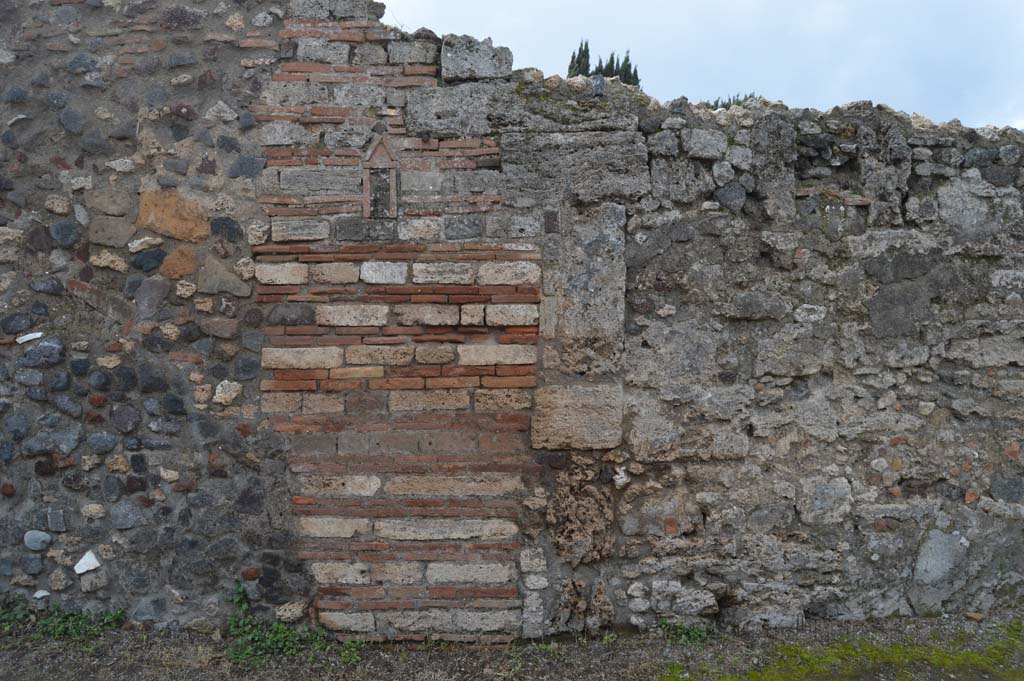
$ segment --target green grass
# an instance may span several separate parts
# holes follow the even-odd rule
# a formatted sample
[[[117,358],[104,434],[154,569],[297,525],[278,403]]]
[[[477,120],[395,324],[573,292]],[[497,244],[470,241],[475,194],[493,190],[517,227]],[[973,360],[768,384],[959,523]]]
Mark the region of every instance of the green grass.
[[[323,628],[292,628],[280,622],[272,622],[259,618],[252,612],[248,596],[243,586],[239,584],[232,599],[238,611],[229,620],[230,645],[228,658],[235,664],[259,664],[275,657],[293,657],[304,654],[310,657],[330,651],[333,645],[333,638]],[[342,644],[340,653],[343,664],[353,666],[362,662],[361,652],[363,643],[355,641],[347,641]]]
[[[945,646],[897,643],[885,645],[866,640],[842,640],[821,648],[812,649],[797,645],[781,645],[776,648],[771,662],[766,667],[734,675],[718,675],[698,674],[675,662],[668,666],[659,681],[703,680],[708,681],[831,681],[875,678],[881,672],[886,672],[886,677],[906,681],[939,678],[986,678],[995,681],[1024,681],[1024,624],[1019,622],[1002,628],[997,638],[982,649],[970,650],[965,648],[966,639],[953,640]]]
[[[709,627],[700,624],[696,625],[690,625],[662,620],[658,626],[667,640],[671,643],[678,645],[701,645],[707,641],[712,635],[712,631]]]
[[[74,643],[86,652],[95,652],[97,642],[106,631],[122,628],[126,620],[125,610],[120,610],[91,614],[64,610],[59,606],[54,606],[43,612],[34,612],[23,598],[11,594],[0,598],[0,634],[25,634],[38,639],[44,638]]]

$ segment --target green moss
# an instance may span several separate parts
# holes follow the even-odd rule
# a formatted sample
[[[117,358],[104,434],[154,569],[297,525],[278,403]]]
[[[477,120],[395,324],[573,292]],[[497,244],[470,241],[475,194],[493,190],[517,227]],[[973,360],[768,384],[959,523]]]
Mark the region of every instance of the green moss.
[[[967,649],[968,638],[961,634],[944,645],[882,644],[867,640],[841,640],[823,648],[811,649],[797,645],[782,645],[775,648],[774,659],[767,667],[735,675],[687,675],[683,667],[677,663],[668,667],[658,681],[680,681],[684,679],[702,679],[718,681],[828,681],[850,679],[878,678],[882,672],[888,678],[913,681],[925,678],[986,678],[998,681],[1024,681],[1024,624],[1017,623],[1002,628],[999,635],[984,648]]]

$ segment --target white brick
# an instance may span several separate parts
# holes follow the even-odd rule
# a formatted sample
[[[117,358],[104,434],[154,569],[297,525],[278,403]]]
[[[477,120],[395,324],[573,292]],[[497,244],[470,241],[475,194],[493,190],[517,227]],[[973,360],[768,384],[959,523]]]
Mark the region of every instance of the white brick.
[[[455,326],[459,324],[460,316],[459,306],[453,305],[418,304],[395,305],[395,312],[399,325],[406,326]]]
[[[407,263],[401,262],[364,262],[361,267],[360,274],[360,278],[365,282],[371,284],[402,284],[406,283],[408,274],[408,267]]]
[[[541,267],[536,263],[524,261],[502,262],[486,263],[481,265],[476,281],[481,285],[538,285],[541,280]]]
[[[343,394],[329,393],[308,393],[303,396],[302,413],[306,415],[331,414],[340,414],[344,413],[344,406],[345,398]]]
[[[387,323],[389,308],[385,305],[352,304],[339,304],[335,305],[321,305],[316,308],[316,316],[317,324],[324,326],[347,327],[345,326],[360,327],[385,326]]]
[[[443,221],[439,218],[421,218],[417,219],[405,220],[399,222],[398,229],[398,235],[400,240],[407,241],[432,241],[440,238],[443,227]]]
[[[341,262],[339,263],[325,263],[312,265],[310,269],[312,280],[317,283],[337,284],[354,283],[358,282],[359,278],[359,267],[354,263]]]
[[[531,304],[495,304],[486,306],[486,320],[488,326],[533,326],[538,324],[539,318],[539,306]]]
[[[310,517],[299,518],[299,534],[306,537],[323,538],[351,538],[356,536],[369,534],[371,529],[371,520],[358,518]]]
[[[515,610],[455,610],[451,612],[455,628],[461,631],[484,632],[504,632],[513,633],[518,631],[522,625],[520,613]]]
[[[437,562],[427,564],[426,575],[426,581],[431,584],[462,584],[466,583],[481,584],[506,584],[513,580],[514,574],[512,566],[508,564],[498,563],[456,562]]]
[[[262,366],[266,369],[327,369],[339,367],[344,364],[344,349],[339,347],[325,347],[321,348],[263,348],[262,353]]]
[[[256,264],[255,269],[256,280],[263,284],[278,285],[287,285],[304,284],[309,281],[309,266],[302,263],[275,263],[273,264]]]
[[[536,347],[531,345],[464,345],[458,347],[460,365],[478,366],[495,365],[524,365],[535,364],[537,360]]]
[[[475,266],[471,263],[413,263],[413,282],[421,284],[453,284],[464,285],[473,284],[475,277]]]

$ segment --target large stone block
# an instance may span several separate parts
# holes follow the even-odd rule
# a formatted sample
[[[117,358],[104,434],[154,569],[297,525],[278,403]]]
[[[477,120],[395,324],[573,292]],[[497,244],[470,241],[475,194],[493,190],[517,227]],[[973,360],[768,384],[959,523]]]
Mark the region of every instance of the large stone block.
[[[399,390],[389,392],[389,405],[392,412],[410,411],[446,411],[468,409],[470,404],[469,392],[465,390],[415,390],[405,391]]]
[[[308,517],[303,517],[298,520],[298,528],[300,536],[316,538],[349,538],[370,534],[372,523],[369,519],[355,518]]]
[[[384,490],[387,495],[396,496],[470,497],[496,497],[515,493],[524,489],[521,478],[515,475],[494,473],[465,476],[398,475],[392,478],[386,483]]]
[[[485,263],[480,266],[477,276],[477,282],[482,285],[528,286],[539,285],[541,280],[541,269],[539,265],[532,262],[518,261],[516,262],[503,262]]]
[[[441,63],[442,77],[446,82],[503,78],[512,74],[513,56],[509,48],[499,47],[495,48],[490,38],[480,41],[469,36],[448,35],[444,37],[441,52]]]
[[[256,264],[255,272],[256,280],[262,284],[277,285],[292,285],[309,283],[309,265],[302,263],[276,263],[264,264]]]
[[[562,343],[562,370],[572,374],[609,375],[618,371],[624,337],[626,277],[625,249],[626,208],[617,204],[605,204],[573,219],[567,234],[563,234],[560,267],[565,283],[557,289],[557,315]]]
[[[315,264],[310,267],[311,276],[313,281],[317,283],[336,284],[341,284],[356,283],[359,279],[359,267],[356,263],[340,262],[338,263],[329,263]]]
[[[285,219],[273,218],[272,223],[272,241],[277,242],[300,241],[315,241],[325,239],[330,236],[330,223],[325,220],[313,218],[307,219]]]
[[[486,306],[486,323],[490,326],[533,326],[538,324],[539,318],[539,306],[532,304],[495,304]]]
[[[347,349],[347,360],[350,365],[373,365],[396,366],[411,364],[416,348],[406,346],[352,346]]]
[[[375,622],[373,613],[365,612],[352,612],[320,611],[319,620],[322,626],[332,631],[359,633],[370,633],[375,631]]]
[[[534,448],[595,450],[600,449],[611,449],[620,445],[622,440],[623,400],[622,388],[618,385],[586,385],[546,386],[535,390],[535,412],[532,421],[532,444]]]
[[[460,318],[460,308],[456,305],[422,304],[395,305],[395,314],[399,325],[406,326],[458,326]]]
[[[506,563],[455,562],[436,562],[427,564],[426,573],[426,581],[431,584],[505,584],[511,582],[515,576],[514,566]]]

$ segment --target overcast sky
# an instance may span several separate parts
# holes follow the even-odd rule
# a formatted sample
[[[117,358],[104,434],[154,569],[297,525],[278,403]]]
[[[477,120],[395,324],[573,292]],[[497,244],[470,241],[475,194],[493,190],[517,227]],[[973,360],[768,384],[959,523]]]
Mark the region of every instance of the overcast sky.
[[[956,117],[968,125],[1013,125],[1024,128],[1024,0],[632,0],[626,2],[607,0],[387,0],[386,22],[411,31],[424,25],[438,33],[465,33],[513,48],[516,69],[531,66],[564,76],[571,54],[582,37],[590,39],[592,62],[614,50],[621,55],[627,48],[640,69],[644,90],[665,103],[681,95],[697,101],[750,90],[795,107],[825,108],[865,98],[942,122]]]

